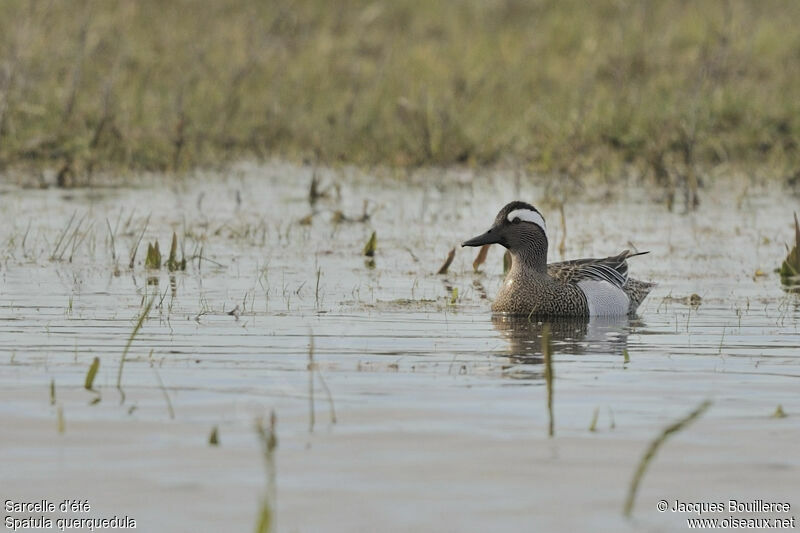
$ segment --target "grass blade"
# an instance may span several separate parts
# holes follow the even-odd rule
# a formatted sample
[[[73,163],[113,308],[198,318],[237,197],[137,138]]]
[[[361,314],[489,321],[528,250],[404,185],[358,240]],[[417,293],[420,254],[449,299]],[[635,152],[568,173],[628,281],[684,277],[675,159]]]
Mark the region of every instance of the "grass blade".
[[[63,408],[60,404],[57,409],[57,430],[59,434],[63,434],[65,431],[65,421],[63,412]]]
[[[647,468],[659,449],[670,435],[683,429],[703,414],[713,403],[709,400],[705,400],[696,408],[686,416],[665,428],[650,444],[646,450],[639,463],[630,484],[623,511],[624,516],[630,516],[633,508],[637,491],[642,478]]]
[[[158,372],[154,365],[153,370],[155,374],[161,390],[164,396],[166,402],[167,408],[170,418],[174,420],[175,415],[168,393]],[[152,355],[152,349],[151,351],[151,357]]]
[[[376,235],[376,231],[373,231],[370,238],[367,242],[363,250],[363,255],[369,257],[374,257],[376,249],[377,242]]]
[[[449,252],[447,258],[443,264],[437,272],[438,275],[446,274],[454,258],[456,250],[457,249],[453,248]]]
[[[477,272],[479,268],[485,261],[487,257],[489,248],[492,245],[489,244],[481,246],[478,254],[473,262],[473,271]]]
[[[550,324],[543,324],[541,333],[542,341],[541,343],[545,366],[544,375],[546,383],[547,393],[548,427],[548,436],[553,438],[554,434],[553,398],[553,385],[554,375],[552,361],[552,354],[550,336]]]
[[[784,284],[789,284],[789,278],[800,276],[800,224],[798,220],[796,212],[794,216],[795,228],[795,246],[789,251],[787,256],[781,265],[780,272],[781,277]]]
[[[135,337],[142,326],[144,321],[147,317],[152,307],[155,297],[152,297],[146,305],[128,339],[123,351],[119,366],[116,386],[122,395],[122,402],[124,402],[124,394],[122,391],[121,383],[125,358]]]
[[[134,269],[135,259],[137,254],[138,248],[143,238],[149,224],[150,216],[149,214],[146,219],[135,245],[133,247],[130,254],[129,269]]]
[[[592,419],[589,427],[589,431],[592,432],[596,432],[597,428],[597,424],[599,416],[599,407],[596,407],[594,411]]]
[[[100,363],[99,357],[94,357],[93,361],[86,375],[85,382],[84,386],[86,390],[94,391],[93,384],[94,380],[99,369]]]
[[[274,510],[277,496],[275,460],[274,453],[278,443],[276,431],[276,416],[274,410],[270,417],[270,424],[268,428],[265,428],[261,419],[258,419],[256,423],[256,430],[261,441],[267,479],[267,489],[261,504],[255,529],[256,533],[268,533],[275,530]]]

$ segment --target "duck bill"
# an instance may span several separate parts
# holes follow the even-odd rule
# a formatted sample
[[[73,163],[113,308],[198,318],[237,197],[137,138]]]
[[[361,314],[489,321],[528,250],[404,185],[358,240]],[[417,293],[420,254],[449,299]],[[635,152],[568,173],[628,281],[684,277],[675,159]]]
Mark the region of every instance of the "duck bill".
[[[460,245],[463,247],[476,247],[491,244],[495,244],[499,242],[500,232],[495,228],[490,228],[488,231],[481,235],[477,236],[465,241]]]

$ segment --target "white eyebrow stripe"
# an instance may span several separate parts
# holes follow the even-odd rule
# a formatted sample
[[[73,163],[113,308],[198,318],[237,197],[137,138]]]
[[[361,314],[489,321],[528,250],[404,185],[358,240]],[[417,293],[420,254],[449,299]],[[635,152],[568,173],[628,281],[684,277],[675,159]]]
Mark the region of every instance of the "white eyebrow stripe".
[[[507,218],[509,222],[513,222],[514,218],[518,218],[522,221],[525,221],[533,223],[537,225],[546,233],[546,223],[540,213],[529,209],[517,209],[509,213]]]

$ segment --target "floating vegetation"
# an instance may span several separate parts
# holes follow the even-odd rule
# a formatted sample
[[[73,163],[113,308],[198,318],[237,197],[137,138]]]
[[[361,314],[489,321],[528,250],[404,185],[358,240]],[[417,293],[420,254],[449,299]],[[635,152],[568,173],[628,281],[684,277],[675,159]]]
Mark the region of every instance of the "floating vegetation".
[[[543,324],[541,331],[541,344],[544,360],[544,377],[546,382],[547,398],[548,424],[548,436],[553,438],[554,434],[553,399],[553,384],[554,376],[552,360],[551,337],[550,328],[550,324]]]
[[[623,512],[624,516],[630,516],[634,505],[637,491],[642,478],[647,468],[659,449],[670,435],[683,429],[703,414],[713,403],[709,400],[705,400],[696,408],[685,417],[670,425],[663,430],[660,435],[653,440],[646,450],[639,463],[629,486],[628,494],[624,505]]]
[[[449,252],[445,261],[437,272],[438,275],[446,274],[454,258],[456,250],[454,247]]]
[[[145,261],[145,268],[150,269],[157,270],[161,268],[162,259],[158,241],[157,240],[154,244],[148,243],[147,253]]]
[[[696,308],[700,306],[702,302],[702,297],[695,293],[693,293],[687,296],[676,296],[668,295],[662,298],[662,302],[669,303],[674,303],[686,305],[691,307]]]
[[[334,224],[338,224],[347,221],[347,217],[342,210],[335,210],[332,215],[331,222]]]
[[[86,375],[85,379],[84,388],[87,390],[94,392],[93,384],[100,365],[100,361],[99,357],[94,357],[94,358]]]
[[[782,405],[779,404],[774,412],[771,416],[773,418],[785,418],[788,416],[783,409]]]
[[[276,431],[276,416],[274,411],[271,411],[269,426],[265,428],[263,424],[263,420],[259,418],[256,422],[256,431],[261,441],[267,479],[267,486],[258,515],[255,529],[256,533],[268,533],[274,530],[274,512],[277,494],[276,481],[276,471],[274,453],[278,443]]]
[[[787,245],[787,250],[788,254],[782,263],[780,269],[781,282],[785,285],[797,287],[800,283],[800,226],[796,212],[794,216],[795,228],[795,244],[790,250]]]
[[[487,244],[482,246],[481,247],[475,259],[472,264],[474,272],[478,272],[479,267],[484,263],[487,257],[489,249],[491,245]]]
[[[622,352],[624,365],[630,362],[630,360],[629,353],[627,348],[624,348]]]
[[[451,295],[449,303],[450,305],[454,305],[457,303],[458,297],[458,288],[454,286],[451,292]]]
[[[370,220],[372,214],[368,210],[368,201],[364,200],[362,211],[362,214],[358,216],[348,216],[341,210],[334,210],[331,221],[333,224],[346,223],[364,223]]]
[[[374,257],[376,249],[377,242],[376,237],[376,231],[373,231],[369,239],[365,245],[363,251],[363,255],[367,257]]]
[[[209,436],[208,442],[210,446],[219,446],[218,430],[218,426],[214,426],[211,431],[210,435]]]

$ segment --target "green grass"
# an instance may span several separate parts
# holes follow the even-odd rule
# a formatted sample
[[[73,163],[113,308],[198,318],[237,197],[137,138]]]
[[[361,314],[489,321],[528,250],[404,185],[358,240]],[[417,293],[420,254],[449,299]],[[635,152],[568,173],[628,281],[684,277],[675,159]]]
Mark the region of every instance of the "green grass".
[[[50,2],[7,0],[0,4],[0,167],[54,168],[63,184],[101,169],[176,170],[223,163],[242,157],[282,157],[328,164],[348,163],[391,166],[512,164],[554,176],[581,176],[589,171],[616,177],[624,165],[662,182],[682,180],[691,184],[707,170],[722,163],[768,166],[774,175],[788,177],[797,173],[800,99],[795,98],[800,81],[800,3],[775,0],[686,2],[462,0],[452,2],[280,0],[273,2],[241,0],[159,2],[155,0]]]
[[[122,353],[118,370],[116,386],[121,395],[121,403],[124,403],[125,396],[122,387],[122,377],[125,360],[131,345],[136,336],[142,327],[144,322],[149,314],[155,300],[155,296],[152,296],[145,304],[143,299],[144,306],[140,314],[136,324],[128,338]],[[171,417],[174,418],[174,416],[171,412]]]

